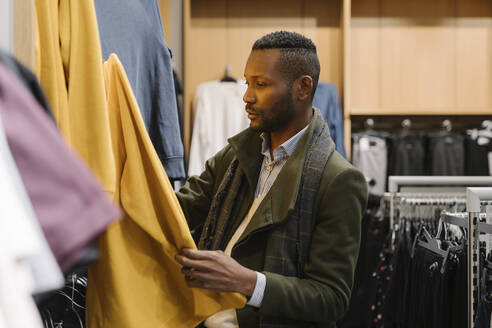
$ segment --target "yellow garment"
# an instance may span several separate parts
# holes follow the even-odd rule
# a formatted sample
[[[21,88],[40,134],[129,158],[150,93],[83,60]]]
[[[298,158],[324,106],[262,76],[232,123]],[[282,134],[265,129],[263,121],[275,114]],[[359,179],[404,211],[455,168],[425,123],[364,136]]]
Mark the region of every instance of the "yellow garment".
[[[183,276],[180,272],[181,267],[173,258],[182,247],[196,248],[177,198],[148,135],[135,98],[123,67],[116,55],[112,54],[104,66],[105,79],[117,176],[121,177],[117,184],[115,199],[125,211],[125,216],[121,221],[110,227],[100,242],[100,260],[91,267],[87,300],[87,320],[89,328],[104,327],[132,328],[193,327],[214,313],[229,308],[242,308],[246,301],[242,295],[231,293],[219,293],[187,287]]]
[[[60,129],[66,140],[81,156],[100,180],[106,191],[113,193],[116,178],[115,173],[109,128],[109,121],[104,86],[103,63],[95,10],[93,0],[60,1],[56,0],[36,0],[36,17],[35,21],[37,25],[35,44],[35,71],[46,94]]]

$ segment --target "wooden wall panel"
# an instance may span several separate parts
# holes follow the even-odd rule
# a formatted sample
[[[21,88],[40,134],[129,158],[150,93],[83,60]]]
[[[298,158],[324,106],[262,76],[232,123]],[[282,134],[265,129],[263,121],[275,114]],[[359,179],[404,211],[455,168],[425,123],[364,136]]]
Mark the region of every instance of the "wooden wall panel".
[[[316,45],[321,66],[320,77],[320,81],[329,82],[336,84],[339,90],[339,94],[343,95],[343,42],[341,14],[343,1],[325,0],[304,0],[303,27],[302,31],[306,36],[311,38]]]
[[[227,46],[227,35],[226,0],[194,0],[191,9],[191,27],[187,36],[186,46],[188,45],[186,67],[187,75],[186,73],[187,82],[195,89],[198,84],[208,80],[220,78],[224,70],[224,63],[228,62],[227,54],[228,50]]]
[[[303,20],[301,14],[302,6],[302,2],[297,0],[278,0],[262,1],[240,0],[229,0],[227,3],[227,37],[226,41],[227,57],[226,62],[223,62],[221,68],[217,73],[222,74],[225,68],[225,64],[232,64],[232,73],[235,78],[243,78],[245,65],[253,44],[255,40],[266,34],[276,30],[285,29],[302,32]]]
[[[184,127],[184,135],[185,155],[188,157],[192,131],[193,114],[191,105],[193,97],[197,86],[202,82],[213,79],[218,79],[223,73],[224,65],[227,61],[227,48],[226,41],[227,37],[226,22],[226,0],[186,0],[184,8],[185,39],[184,78],[184,84],[185,88],[184,99],[185,112]]]
[[[381,33],[380,0],[352,0],[351,36],[349,41],[351,45],[349,61],[350,71],[350,96],[351,108],[365,108],[369,110],[375,110],[381,106],[381,99],[380,94],[381,84]],[[346,117],[348,112],[346,106]]]
[[[243,0],[215,1],[191,0],[191,16],[189,37],[192,41],[191,48],[185,55],[191,58],[202,57],[208,57],[215,62],[220,64],[220,69],[216,70],[214,75],[209,72],[206,76],[200,72],[192,73],[203,81],[221,78],[227,63],[232,65],[232,74],[237,78],[242,78],[246,61],[255,40],[272,31],[283,29],[300,32],[313,39],[317,46],[320,59],[322,63],[321,80],[335,82],[341,89],[342,73],[342,54],[340,24],[340,1],[336,0],[280,0],[258,1]],[[213,39],[216,31],[221,34],[220,44],[213,44],[207,53],[202,53],[203,47],[195,42],[200,32],[207,33],[209,29]],[[224,53],[217,55],[220,51],[224,51],[225,46],[225,60],[223,60]],[[194,80],[190,85],[196,87]]]
[[[381,108],[387,109],[406,110],[416,109],[421,110],[444,110],[455,107],[456,54],[454,20],[445,16],[454,4],[449,0],[448,7],[443,6],[438,8],[441,12],[437,13],[435,17],[416,17],[412,19],[395,17],[393,15],[403,14],[406,6],[399,8],[386,8],[383,3],[382,11],[381,42]],[[419,10],[425,15],[425,5]],[[390,9],[398,9],[392,13]]]
[[[456,46],[457,50],[457,111],[464,112],[470,111],[477,112],[487,112],[492,115],[492,2],[489,0],[459,0],[457,7],[457,42]]]
[[[492,96],[490,91],[492,86],[492,3],[486,0],[412,0],[352,0],[351,71],[351,114],[479,114],[492,113]]]
[[[366,111],[375,110],[408,112],[413,111],[444,110],[454,107],[455,99],[456,59],[454,17],[453,19],[454,0],[441,0],[433,2],[424,1],[380,0],[361,0],[353,2],[352,33],[352,108]]]
[[[166,42],[171,49],[173,48],[172,39],[172,37],[171,39],[173,23],[172,25],[172,0],[158,0],[163,28]]]

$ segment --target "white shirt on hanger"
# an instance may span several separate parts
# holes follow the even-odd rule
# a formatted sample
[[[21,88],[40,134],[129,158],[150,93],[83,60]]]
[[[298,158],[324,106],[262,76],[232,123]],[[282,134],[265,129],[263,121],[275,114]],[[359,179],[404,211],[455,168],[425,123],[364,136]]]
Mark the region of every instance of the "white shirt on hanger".
[[[247,87],[244,81],[230,82],[210,81],[199,85],[197,89],[194,101],[194,117],[193,134],[191,142],[188,170],[188,176],[201,174],[204,170],[206,161],[220,150],[227,145],[227,139],[231,137],[245,129],[249,126],[249,121],[245,108],[243,97]]]

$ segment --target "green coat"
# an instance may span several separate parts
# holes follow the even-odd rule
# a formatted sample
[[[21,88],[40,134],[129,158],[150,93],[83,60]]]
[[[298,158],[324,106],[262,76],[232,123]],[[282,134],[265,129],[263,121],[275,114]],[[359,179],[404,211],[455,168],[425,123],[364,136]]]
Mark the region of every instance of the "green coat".
[[[237,312],[240,327],[260,327],[260,316],[287,318],[317,323],[313,327],[335,327],[335,321],[342,318],[348,307],[360,242],[361,221],[367,200],[367,186],[364,176],[339,154],[335,152],[327,162],[314,206],[315,227],[313,233],[309,258],[304,268],[304,279],[283,276],[273,273],[263,272],[266,276],[266,286],[263,300],[260,309],[247,306]],[[262,161],[261,148],[262,140],[257,132],[247,129],[228,140],[229,144],[206,162],[205,171],[199,176],[190,177],[177,195],[191,228],[197,227],[205,221],[213,198],[232,159],[236,155],[248,181],[248,193],[240,209],[240,214],[224,238],[228,241],[247,213],[252,203]],[[305,155],[313,130],[313,122],[317,119],[323,119],[317,109],[309,128],[299,142],[295,151],[288,160],[254,215],[245,231],[232,250],[232,257],[245,267],[262,272],[265,255],[266,241],[269,229],[275,224],[286,219],[295,204]]]

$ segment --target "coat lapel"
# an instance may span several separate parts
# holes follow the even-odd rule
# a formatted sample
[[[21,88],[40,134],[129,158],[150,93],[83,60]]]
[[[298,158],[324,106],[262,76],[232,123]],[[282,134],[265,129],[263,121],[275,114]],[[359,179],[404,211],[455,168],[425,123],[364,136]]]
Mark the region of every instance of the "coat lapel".
[[[233,137],[228,139],[229,142],[239,162],[239,165],[244,172],[248,181],[250,191],[254,192],[261,168],[263,157],[261,153],[262,140],[258,132],[255,131],[248,128],[242,132]]]

